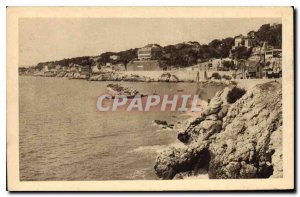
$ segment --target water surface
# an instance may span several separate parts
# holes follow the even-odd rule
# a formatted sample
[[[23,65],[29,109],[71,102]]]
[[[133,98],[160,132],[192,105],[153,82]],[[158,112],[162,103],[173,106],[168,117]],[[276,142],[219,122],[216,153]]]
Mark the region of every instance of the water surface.
[[[20,96],[19,100],[20,150],[20,180],[24,181],[33,180],[37,181],[56,180],[113,180],[148,179],[157,179],[153,168],[157,152],[171,144],[177,143],[175,131],[160,129],[151,122],[156,119],[165,120],[171,123],[187,118],[183,112],[159,112],[155,111],[130,113],[125,111],[110,113],[98,112],[96,105],[98,96],[107,93],[106,85],[112,82],[94,82],[82,80],[70,80],[63,78],[24,77],[20,76],[19,81]],[[133,87],[145,93],[172,94],[176,93],[187,94],[200,93],[203,99],[210,98],[223,87],[217,86],[202,87],[194,83],[166,83],[122,82],[121,85]]]

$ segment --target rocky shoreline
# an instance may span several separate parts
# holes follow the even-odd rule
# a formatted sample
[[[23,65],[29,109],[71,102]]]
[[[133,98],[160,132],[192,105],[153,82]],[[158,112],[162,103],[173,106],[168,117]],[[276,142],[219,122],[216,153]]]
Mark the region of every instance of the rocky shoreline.
[[[206,110],[199,116],[190,121],[185,128],[178,131],[177,137],[184,145],[180,147],[170,147],[159,154],[156,159],[154,168],[158,177],[162,179],[180,179],[186,177],[196,177],[206,172],[210,179],[277,178],[283,177],[282,156],[282,86],[280,82],[274,81],[261,84],[258,84],[245,91],[237,86],[229,86],[218,92],[216,94],[210,102]]]
[[[108,91],[112,98],[115,98],[117,96],[124,96],[128,98],[135,98],[133,97],[140,95],[138,96],[143,97],[147,96],[147,94],[141,93],[137,90],[129,87],[124,87],[118,84],[111,84],[113,83],[107,85],[107,87]]]
[[[52,73],[42,74],[20,74],[20,76],[25,76],[44,77],[65,78],[72,79],[76,79],[92,81],[102,81],[123,82],[121,81],[128,82],[165,82],[176,83],[180,82],[193,83],[198,81],[192,80],[181,80],[175,75],[171,74],[168,72],[164,73],[159,77],[154,78],[143,76],[142,76],[135,74],[126,74],[126,72],[122,73],[110,72],[105,72],[95,75],[90,75],[92,76],[75,73],[60,72],[56,74]],[[217,85],[224,85],[235,84],[235,80],[217,79],[209,79],[207,80],[200,81],[197,83],[209,83]]]

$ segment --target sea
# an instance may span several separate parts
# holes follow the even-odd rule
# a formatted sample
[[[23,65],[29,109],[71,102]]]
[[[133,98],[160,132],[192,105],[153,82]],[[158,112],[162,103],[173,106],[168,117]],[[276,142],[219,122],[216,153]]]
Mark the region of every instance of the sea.
[[[138,82],[107,82],[80,80],[70,80],[62,78],[19,76],[19,153],[20,181],[62,181],[72,180],[76,181],[87,180],[154,180],[159,178],[155,175],[154,166],[157,154],[172,145],[179,143],[176,137],[176,129],[164,129],[154,124],[153,120],[164,120],[171,124],[180,124],[190,117],[190,113],[174,111],[161,112],[156,110],[145,112],[128,112],[124,110],[113,112],[100,112],[97,108],[97,100],[99,96],[107,93],[107,84],[116,83],[126,87],[131,87],[147,94],[171,95],[178,94],[198,94],[200,98],[207,101],[213,97],[217,91],[222,90],[222,86],[192,83]]]

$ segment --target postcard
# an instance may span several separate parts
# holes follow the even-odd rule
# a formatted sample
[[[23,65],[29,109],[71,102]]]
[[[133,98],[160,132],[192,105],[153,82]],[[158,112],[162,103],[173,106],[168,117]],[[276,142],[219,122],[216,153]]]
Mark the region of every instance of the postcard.
[[[185,191],[294,190],[294,60],[293,7],[7,7],[7,167],[8,191]]]

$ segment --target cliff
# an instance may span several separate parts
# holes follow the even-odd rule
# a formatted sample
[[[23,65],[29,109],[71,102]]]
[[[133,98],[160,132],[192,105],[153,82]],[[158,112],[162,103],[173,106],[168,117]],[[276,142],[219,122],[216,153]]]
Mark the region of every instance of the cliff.
[[[209,178],[215,179],[238,178],[274,178],[283,176],[282,163],[282,91],[281,83],[274,81],[255,86],[246,92],[236,87],[227,87],[223,90],[217,93],[201,116],[190,122],[186,128],[178,132],[178,139],[185,145],[179,148],[171,147],[158,155],[154,168],[158,177],[165,179],[173,179],[182,178],[186,176],[196,176],[204,172],[208,174]]]

